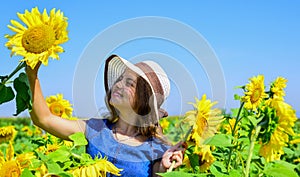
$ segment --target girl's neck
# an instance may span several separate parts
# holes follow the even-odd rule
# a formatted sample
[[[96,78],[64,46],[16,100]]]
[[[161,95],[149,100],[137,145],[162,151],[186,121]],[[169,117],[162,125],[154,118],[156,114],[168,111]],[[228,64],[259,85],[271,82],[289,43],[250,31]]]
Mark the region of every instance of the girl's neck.
[[[118,134],[119,133],[130,136],[137,133],[137,129],[136,126],[129,123],[127,121],[120,117],[118,121],[116,123],[114,128],[115,128],[117,132],[118,130]]]

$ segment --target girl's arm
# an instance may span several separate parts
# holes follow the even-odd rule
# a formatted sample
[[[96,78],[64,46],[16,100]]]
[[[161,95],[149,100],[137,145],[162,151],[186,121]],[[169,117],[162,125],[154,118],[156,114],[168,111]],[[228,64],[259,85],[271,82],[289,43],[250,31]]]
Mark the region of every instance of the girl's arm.
[[[34,124],[38,126],[51,134],[63,139],[68,139],[68,136],[74,133],[79,132],[84,132],[85,130],[85,122],[81,120],[69,120],[61,118],[52,114],[49,109],[43,96],[41,86],[38,77],[38,67],[39,69],[41,63],[37,64],[34,70],[29,67],[26,67],[26,71],[28,78],[32,95],[32,110],[30,111],[30,115],[32,120]]]

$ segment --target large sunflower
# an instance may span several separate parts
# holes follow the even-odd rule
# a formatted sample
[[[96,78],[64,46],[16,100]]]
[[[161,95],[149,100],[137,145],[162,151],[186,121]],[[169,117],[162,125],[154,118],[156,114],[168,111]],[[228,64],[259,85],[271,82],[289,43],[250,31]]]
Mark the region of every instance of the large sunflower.
[[[110,173],[115,175],[117,176],[121,176],[120,171],[122,171],[122,169],[119,169],[116,167],[110,162],[105,158],[99,158],[101,159],[96,159],[94,160],[95,162],[91,164],[85,166],[81,166],[77,168],[71,170],[70,173],[75,177],[91,177],[89,176],[98,177],[106,177],[106,173]]]
[[[17,13],[19,19],[26,25],[24,26],[15,20],[11,20],[11,24],[7,27],[16,33],[12,35],[6,35],[5,37],[10,40],[4,45],[11,50],[11,55],[19,55],[25,57],[20,61],[25,61],[27,65],[33,69],[40,60],[44,65],[48,65],[48,58],[50,57],[56,59],[60,59],[58,54],[64,51],[62,47],[58,45],[68,41],[67,30],[68,22],[67,24],[67,19],[59,9],[57,12],[55,8],[51,10],[49,16],[44,8],[43,13],[40,13],[37,7],[36,7],[31,10],[30,13],[27,9],[24,14]]]
[[[185,117],[183,121],[184,123],[186,122],[190,124],[193,128],[190,138],[194,140],[196,144],[196,147],[200,147],[202,145],[203,141],[210,137],[212,137],[217,131],[218,127],[223,120],[224,120],[222,115],[221,114],[221,110],[217,109],[212,109],[212,107],[218,102],[212,102],[208,99],[206,99],[206,95],[204,94],[201,99],[201,100],[196,99],[196,104],[192,103],[195,110],[190,111],[186,112]]]
[[[260,155],[261,155],[268,161],[280,160],[281,155],[284,154],[283,147],[286,146],[289,140],[289,135],[294,136],[295,134],[293,128],[297,119],[295,111],[290,105],[284,102],[280,99],[272,99],[272,101],[268,102],[270,107],[271,107],[275,109],[277,121],[275,121],[275,125],[271,126],[272,130],[270,133],[270,137],[269,141],[265,142],[264,141],[260,150]],[[273,123],[274,125],[274,120]]]
[[[63,95],[61,94],[57,94],[52,96],[46,97],[46,101],[49,108],[52,114],[53,114],[60,117],[68,119],[72,119],[72,114],[73,108],[70,106],[72,106],[68,100],[63,99]]]
[[[243,93],[246,95],[242,97],[242,101],[246,103],[245,104],[244,107],[249,110],[253,110],[256,111],[258,106],[259,106],[263,99],[267,97],[268,96],[265,92],[264,80],[264,76],[262,75],[257,75],[259,76],[250,78],[250,83],[249,83],[245,86],[245,90],[247,90]]]

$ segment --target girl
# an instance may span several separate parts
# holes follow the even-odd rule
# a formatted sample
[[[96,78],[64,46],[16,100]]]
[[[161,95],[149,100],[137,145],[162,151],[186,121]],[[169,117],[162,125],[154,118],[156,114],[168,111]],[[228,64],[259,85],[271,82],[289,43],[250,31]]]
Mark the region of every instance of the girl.
[[[156,63],[152,61],[146,61],[135,64],[135,65],[116,55],[112,55],[105,61],[104,82],[106,93],[106,104],[110,114],[103,119],[73,120],[69,120],[63,119],[52,114],[48,108],[43,96],[37,75],[40,64],[33,70],[28,67],[26,69],[32,93],[32,110],[30,113],[33,123],[50,133],[63,139],[68,139],[68,136],[77,132],[84,132],[88,142],[86,149],[89,154],[93,157],[97,156],[106,157],[117,167],[123,169],[120,175],[131,177],[137,176],[140,177],[156,176],[156,172],[165,172],[175,160],[175,168],[182,164],[183,154],[183,150],[180,143],[172,147],[167,142],[162,133],[158,123],[159,118],[167,116],[167,112],[161,109],[160,107],[169,94],[170,88],[170,83],[163,69]]]

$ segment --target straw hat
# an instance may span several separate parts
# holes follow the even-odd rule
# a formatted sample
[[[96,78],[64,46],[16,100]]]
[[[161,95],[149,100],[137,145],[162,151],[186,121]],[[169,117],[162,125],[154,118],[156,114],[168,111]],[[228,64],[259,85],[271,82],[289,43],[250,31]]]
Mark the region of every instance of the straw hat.
[[[154,104],[154,108],[157,118],[167,116],[167,112],[159,108],[169,95],[170,91],[170,82],[165,72],[156,62],[152,61],[145,61],[133,64],[117,55],[112,55],[108,57],[105,64],[104,78],[105,89],[107,93],[112,87],[118,78],[122,75],[126,68],[129,68],[140,76],[150,85],[153,97]]]

